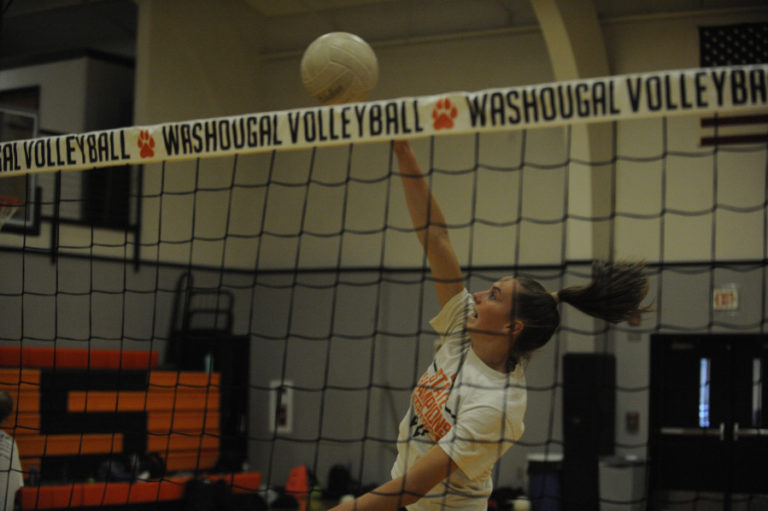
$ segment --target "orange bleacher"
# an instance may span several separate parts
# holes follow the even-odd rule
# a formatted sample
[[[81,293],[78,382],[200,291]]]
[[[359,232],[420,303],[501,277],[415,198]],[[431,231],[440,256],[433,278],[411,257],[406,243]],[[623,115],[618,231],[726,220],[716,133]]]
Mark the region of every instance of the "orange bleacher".
[[[115,350],[93,350],[66,348],[0,347],[0,387],[11,394],[16,404],[16,413],[0,426],[16,438],[25,472],[33,465],[39,466],[41,458],[48,456],[119,453],[123,451],[121,434],[41,435],[40,430],[40,371],[49,369],[64,370],[148,370],[147,389],[143,391],[69,391],[67,401],[67,412],[112,412],[145,411],[148,416],[148,451],[157,453],[166,463],[167,471],[212,469],[218,459],[219,445],[220,374],[216,373],[161,371],[155,370],[158,359],[157,352],[135,352]]]

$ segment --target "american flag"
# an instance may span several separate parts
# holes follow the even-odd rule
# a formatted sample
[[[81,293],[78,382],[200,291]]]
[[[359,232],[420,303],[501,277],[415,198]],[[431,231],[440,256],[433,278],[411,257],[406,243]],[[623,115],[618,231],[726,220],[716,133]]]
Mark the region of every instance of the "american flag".
[[[699,27],[700,48],[700,66],[706,67],[768,63],[768,23],[745,23],[741,24]],[[700,142],[702,146],[764,143],[768,142],[768,110],[731,116],[712,116],[701,119],[701,135]]]

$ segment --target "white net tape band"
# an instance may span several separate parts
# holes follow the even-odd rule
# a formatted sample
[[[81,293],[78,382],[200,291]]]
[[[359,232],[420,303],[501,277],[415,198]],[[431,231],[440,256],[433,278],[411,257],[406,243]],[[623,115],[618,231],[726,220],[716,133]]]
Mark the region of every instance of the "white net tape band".
[[[136,164],[326,146],[438,135],[474,133],[610,121],[761,109],[768,105],[768,64],[655,72],[486,90],[470,93],[464,92],[233,116],[127,128],[11,142],[0,144],[0,177],[113,165]]]

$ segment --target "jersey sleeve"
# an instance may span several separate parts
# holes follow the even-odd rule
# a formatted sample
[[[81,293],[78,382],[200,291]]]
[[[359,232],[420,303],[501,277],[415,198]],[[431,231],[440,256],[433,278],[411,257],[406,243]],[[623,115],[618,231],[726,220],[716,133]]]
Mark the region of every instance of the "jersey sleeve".
[[[472,299],[470,293],[464,289],[455,295],[447,302],[436,316],[430,321],[430,325],[441,337],[441,342],[444,342],[449,335],[463,332],[466,322],[467,315],[470,308]]]

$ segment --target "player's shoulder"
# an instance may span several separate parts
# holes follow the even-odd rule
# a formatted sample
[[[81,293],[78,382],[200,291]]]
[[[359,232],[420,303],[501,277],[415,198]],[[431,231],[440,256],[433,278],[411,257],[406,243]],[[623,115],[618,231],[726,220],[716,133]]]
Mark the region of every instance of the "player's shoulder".
[[[459,331],[463,331],[466,321],[466,317],[469,312],[471,305],[471,296],[465,288],[453,296],[443,305],[438,313],[429,323],[439,335],[445,335]]]

